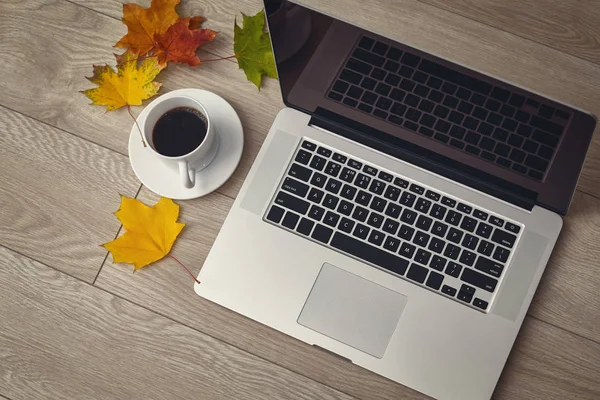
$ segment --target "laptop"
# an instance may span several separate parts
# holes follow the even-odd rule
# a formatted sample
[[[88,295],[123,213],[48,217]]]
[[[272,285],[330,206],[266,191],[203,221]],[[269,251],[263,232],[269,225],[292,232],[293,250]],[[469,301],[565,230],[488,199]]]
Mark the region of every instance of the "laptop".
[[[336,354],[357,365],[440,400],[490,399],[557,239],[574,192],[596,122],[593,115],[360,28],[292,2],[268,0],[265,5],[285,108],[278,114],[197,279],[195,290],[200,296],[307,343]]]

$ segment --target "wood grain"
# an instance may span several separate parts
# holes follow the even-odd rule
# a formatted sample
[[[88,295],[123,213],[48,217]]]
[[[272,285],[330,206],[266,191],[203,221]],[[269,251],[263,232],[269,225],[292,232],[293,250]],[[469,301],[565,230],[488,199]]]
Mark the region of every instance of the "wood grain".
[[[126,112],[105,113],[101,107],[90,107],[86,98],[76,92],[91,85],[83,78],[91,72],[90,65],[112,61],[112,44],[126,31],[119,19],[121,5],[117,0],[81,2],[97,11],[61,0],[27,0],[19,3],[0,3],[0,36],[7,39],[0,42],[0,67],[5,78],[0,81],[0,88],[3,94],[0,103],[125,154],[131,121]],[[337,0],[322,1],[306,0],[307,4],[403,42],[585,109],[600,115],[600,68],[596,65],[426,4],[408,0],[379,0],[367,3],[356,0],[346,0],[344,7],[338,7]],[[279,108],[283,108],[276,80],[267,80],[260,94],[249,84],[233,62],[222,61],[205,64],[195,69],[184,66],[170,66],[159,78],[165,85],[162,92],[181,87],[199,87],[213,91],[230,101],[241,116],[247,138],[261,144]],[[260,8],[260,0],[224,0],[215,4],[189,0],[190,6],[207,16],[211,23],[229,30],[233,10],[253,11]],[[600,139],[595,137],[578,188],[600,198]],[[240,187],[229,184],[227,195],[235,195]],[[14,56],[14,48],[24,49],[23,55]],[[240,182],[247,171],[240,169],[237,176]],[[30,98],[39,98],[34,105]],[[245,158],[247,166],[252,158]]]
[[[3,323],[0,334],[0,392],[12,399],[195,399],[275,399],[336,399],[351,400],[349,396],[286,370],[110,294],[0,247],[0,319]]]
[[[421,398],[417,394],[367,371],[351,365],[262,325],[200,298],[193,292],[191,279],[174,261],[166,259],[133,275],[129,266],[105,264],[96,283],[99,287],[139,304],[143,304],[179,322],[306,376],[360,398]],[[600,315],[600,302],[592,288],[600,286],[599,278],[591,271],[587,273],[589,261],[600,256],[594,251],[585,256],[578,255],[576,250],[597,239],[600,200],[579,193],[575,202],[573,224],[581,227],[577,233],[572,230],[568,221],[560,246],[548,268],[555,273],[543,279],[552,281],[541,287],[536,299],[536,310],[533,314],[545,320],[598,341],[600,325],[594,316]],[[188,224],[173,250],[173,254],[197,275],[231,203],[217,193],[206,198],[183,202],[181,220]],[[533,382],[533,386],[515,390],[538,391],[535,371],[530,370],[527,377],[512,377],[509,384]],[[545,343],[543,348],[527,334],[523,342],[527,352],[543,351],[552,353],[552,347]],[[159,198],[143,188],[138,198],[152,205]],[[520,374],[528,369],[529,355],[518,360]],[[568,338],[573,334],[556,329]],[[580,290],[564,290],[565,286],[576,289],[581,284]],[[581,319],[586,317],[592,320],[582,324]],[[546,299],[557,298],[547,304]]]
[[[110,214],[119,208],[119,193],[134,197],[139,187],[126,157],[2,107],[0,107],[0,244],[8,247],[85,281],[90,282],[94,279],[106,255],[106,251],[98,245],[113,239],[119,227],[119,221]]]
[[[597,28],[600,20],[600,12],[595,1],[564,1],[530,0],[522,1],[514,0],[495,1],[491,0],[419,0],[425,3],[438,7],[463,16],[531,40],[595,63],[600,63],[600,33]]]

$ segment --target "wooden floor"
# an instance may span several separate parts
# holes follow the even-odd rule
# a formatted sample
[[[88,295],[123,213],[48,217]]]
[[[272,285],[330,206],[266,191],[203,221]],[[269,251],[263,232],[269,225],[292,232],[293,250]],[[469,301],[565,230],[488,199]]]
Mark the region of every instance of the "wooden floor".
[[[13,399],[425,399],[422,395],[199,298],[193,291],[191,279],[170,259],[132,274],[132,267],[112,264],[110,256],[99,245],[117,236],[120,226],[112,214],[119,206],[119,193],[153,203],[158,197],[140,185],[129,164],[126,145],[132,121],[124,110],[106,114],[102,108],[92,106],[78,91],[91,87],[84,77],[91,74],[91,65],[112,61],[113,45],[125,32],[119,0],[1,0],[0,5],[0,398]],[[308,4],[382,34],[600,115],[600,11],[595,2],[571,0],[369,0],[304,0]],[[600,136],[595,136],[565,227],[493,398],[497,399],[600,400]],[[181,202],[181,217],[188,225],[172,252],[197,274],[277,111],[283,107],[277,82],[268,80],[260,94],[245,78],[235,62],[221,61],[194,68],[171,66],[160,77],[164,91],[192,86],[213,91],[228,100],[237,110],[245,127],[246,143],[242,162],[233,178],[215,193],[201,199]],[[232,55],[232,28],[236,12],[255,13],[262,7],[258,0],[183,0],[181,15],[205,14],[209,27],[221,33],[200,56],[211,58]]]

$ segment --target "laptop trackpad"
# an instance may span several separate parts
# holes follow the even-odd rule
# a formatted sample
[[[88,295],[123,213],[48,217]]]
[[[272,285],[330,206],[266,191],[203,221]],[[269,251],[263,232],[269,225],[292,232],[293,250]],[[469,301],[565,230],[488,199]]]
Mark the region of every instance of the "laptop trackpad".
[[[329,264],[325,263],[322,268],[310,293],[297,322],[302,325],[378,358],[382,358],[394,332],[407,301],[408,297]]]

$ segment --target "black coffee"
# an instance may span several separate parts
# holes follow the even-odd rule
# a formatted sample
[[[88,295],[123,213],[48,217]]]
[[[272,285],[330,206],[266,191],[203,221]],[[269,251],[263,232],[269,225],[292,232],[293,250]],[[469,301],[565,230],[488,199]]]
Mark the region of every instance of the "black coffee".
[[[155,150],[159,153],[165,156],[176,157],[190,153],[194,150],[202,143],[206,136],[207,130],[207,121],[204,115],[198,110],[188,107],[178,107],[168,111],[160,117],[154,127],[152,139]]]

